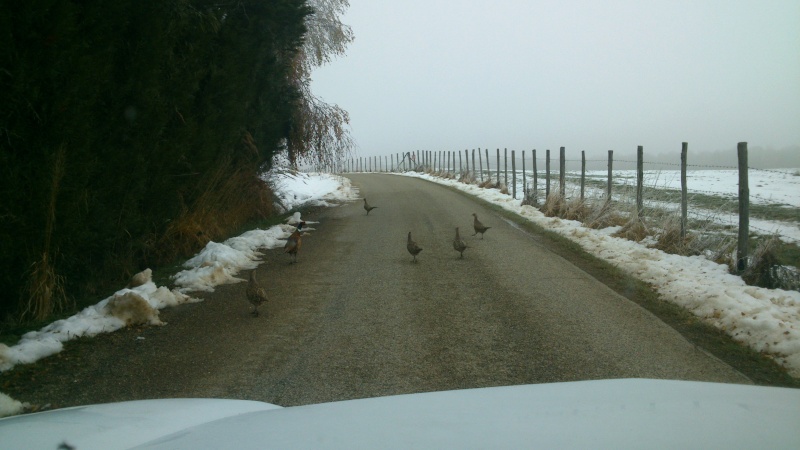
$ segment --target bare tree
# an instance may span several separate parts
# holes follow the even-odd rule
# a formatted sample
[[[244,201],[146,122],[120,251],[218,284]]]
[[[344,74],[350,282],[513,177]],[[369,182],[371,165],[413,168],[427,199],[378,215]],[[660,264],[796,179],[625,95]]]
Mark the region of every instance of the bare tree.
[[[349,114],[337,105],[324,102],[311,91],[311,72],[316,68],[332,61],[335,56],[344,56],[347,45],[354,40],[351,28],[341,22],[339,18],[349,6],[348,0],[309,0],[308,3],[315,12],[306,18],[307,30],[303,46],[296,58],[292,78],[300,94],[292,123],[292,127],[287,146],[290,160],[293,164],[302,159],[321,164],[333,165],[340,161],[353,149],[355,144],[349,132]]]

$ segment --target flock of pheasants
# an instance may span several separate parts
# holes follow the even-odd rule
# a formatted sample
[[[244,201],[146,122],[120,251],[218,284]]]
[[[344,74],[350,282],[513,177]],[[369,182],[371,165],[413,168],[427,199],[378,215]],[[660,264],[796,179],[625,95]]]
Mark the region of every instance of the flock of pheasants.
[[[266,290],[257,283],[255,270],[251,271],[246,294],[248,300],[254,307],[252,315],[256,317],[259,316],[258,307],[267,301],[267,297]],[[297,254],[300,249],[302,244],[301,233],[305,222],[301,221],[294,232],[290,235],[284,247],[284,253],[288,253],[292,259],[292,263],[297,262]],[[453,241],[453,248],[460,253],[460,258],[463,258],[463,253],[468,247],[465,242],[460,236],[459,231],[459,227],[455,227],[455,237]],[[407,249],[413,258],[413,262],[417,262],[416,257],[423,250],[412,238],[410,230],[407,239]],[[485,232],[491,227],[483,225],[479,220],[476,213],[473,213],[473,225],[475,232],[473,236],[480,234],[482,240]],[[369,205],[366,198],[364,198],[364,207],[367,215],[378,206]]]

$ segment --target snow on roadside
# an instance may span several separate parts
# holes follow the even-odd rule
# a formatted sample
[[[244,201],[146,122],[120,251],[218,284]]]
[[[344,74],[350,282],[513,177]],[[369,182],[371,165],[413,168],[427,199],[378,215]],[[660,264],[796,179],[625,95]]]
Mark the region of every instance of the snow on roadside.
[[[350,180],[344,177],[330,174],[313,174],[283,170],[266,173],[264,178],[271,186],[279,200],[279,204],[286,212],[300,205],[317,206],[335,206],[335,202],[353,200],[357,199],[357,189],[351,185]]]
[[[63,342],[82,336],[94,336],[100,333],[113,332],[132,323],[146,323],[154,325],[166,325],[157,318],[159,309],[184,303],[200,301],[189,296],[190,292],[200,291],[213,292],[215,286],[245,281],[235,276],[242,270],[254,269],[259,263],[259,251],[283,246],[285,240],[295,229],[294,225],[300,221],[300,213],[294,213],[285,224],[277,225],[266,230],[254,229],[220,243],[209,242],[204,249],[184,264],[185,269],[172,277],[177,288],[172,290],[152,283],[150,270],[142,272],[143,280],[140,286],[122,289],[105,299],[66,319],[56,321],[39,330],[26,333],[16,345],[10,347],[0,343],[0,372],[9,370],[18,364],[32,363],[40,359],[60,352],[63,348]],[[284,206],[293,208],[306,204],[328,206],[334,206],[335,202],[350,201],[357,198],[356,189],[351,186],[348,179],[328,174],[291,173],[283,171],[269,174],[269,178]],[[0,417],[21,413],[22,404],[0,393]],[[306,231],[314,230],[307,226]]]
[[[451,180],[418,173],[404,174],[453,187],[500,206],[523,217],[548,230],[555,232],[580,244],[584,250],[610,263],[654,287],[663,299],[686,308],[700,318],[727,333],[734,339],[768,355],[785,367],[793,377],[800,377],[800,292],[747,286],[740,277],[729,274],[727,267],[700,256],[677,256],[632,241],[611,236],[608,230],[597,230],[584,227],[580,222],[548,217],[532,206],[521,206],[519,201],[494,189],[485,189]]]

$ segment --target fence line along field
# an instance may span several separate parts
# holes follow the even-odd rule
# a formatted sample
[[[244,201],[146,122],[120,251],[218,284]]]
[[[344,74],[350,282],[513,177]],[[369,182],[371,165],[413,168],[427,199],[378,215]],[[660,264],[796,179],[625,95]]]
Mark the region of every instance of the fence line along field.
[[[648,163],[640,146],[637,161],[614,160],[612,151],[608,151],[608,160],[586,160],[584,151],[579,159],[568,159],[563,147],[557,152],[522,152],[481,149],[450,152],[419,151],[346,160],[329,170],[340,172],[393,172],[416,171],[500,190],[523,202],[537,207],[546,215],[579,221],[592,228],[617,228],[616,234],[671,253],[686,255],[702,254],[715,261],[729,265],[732,273],[739,274],[750,284],[771,288],[800,290],[800,194],[800,168],[760,169],[747,166],[747,143],[739,143],[740,167],[686,164],[686,143],[681,154],[676,153],[676,163]],[[607,164],[607,170],[585,170],[586,162]],[[744,174],[747,195],[740,196],[740,179]],[[566,170],[566,164],[581,166],[581,170]],[[613,169],[615,165],[637,169]]]

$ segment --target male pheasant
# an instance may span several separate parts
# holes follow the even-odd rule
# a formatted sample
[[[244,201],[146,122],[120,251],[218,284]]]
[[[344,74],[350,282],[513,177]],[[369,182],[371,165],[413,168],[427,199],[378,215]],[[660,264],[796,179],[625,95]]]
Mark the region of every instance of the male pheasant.
[[[298,225],[296,229],[289,237],[284,247],[284,253],[290,254],[293,258],[293,262],[296,263],[297,261],[297,255],[301,247],[302,242],[301,235],[301,231],[306,222],[302,221]]]

